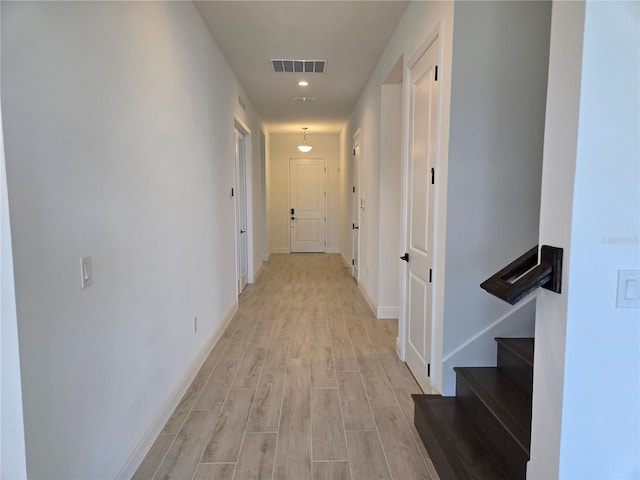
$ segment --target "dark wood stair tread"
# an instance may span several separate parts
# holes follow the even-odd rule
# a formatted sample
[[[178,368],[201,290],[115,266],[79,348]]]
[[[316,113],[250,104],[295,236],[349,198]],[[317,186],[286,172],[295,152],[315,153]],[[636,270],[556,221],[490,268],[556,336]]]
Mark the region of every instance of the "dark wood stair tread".
[[[526,363],[532,367],[534,362],[534,338],[510,338],[498,337],[494,339],[501,345],[522,359]]]
[[[515,387],[514,383],[496,368],[492,367],[456,367],[455,370],[459,378],[463,380],[480,401],[491,413],[526,454],[529,456],[531,424],[531,399],[519,389]]]
[[[415,403],[415,410],[414,423],[442,480],[504,480],[508,478],[497,461],[493,458],[477,436],[466,415],[458,403],[455,397],[443,397],[439,395],[412,395]]]

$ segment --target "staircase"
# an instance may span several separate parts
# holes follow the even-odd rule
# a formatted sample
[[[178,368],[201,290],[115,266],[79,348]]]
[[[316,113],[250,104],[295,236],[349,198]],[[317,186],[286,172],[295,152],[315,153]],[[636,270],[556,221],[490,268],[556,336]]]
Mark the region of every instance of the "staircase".
[[[499,479],[522,480],[526,479],[526,465],[529,459],[531,428],[531,401],[532,397],[534,340],[530,338],[495,338],[498,344],[497,367],[456,367],[456,397],[443,397],[439,395],[413,395],[415,406],[414,423],[442,480],[487,479]]]

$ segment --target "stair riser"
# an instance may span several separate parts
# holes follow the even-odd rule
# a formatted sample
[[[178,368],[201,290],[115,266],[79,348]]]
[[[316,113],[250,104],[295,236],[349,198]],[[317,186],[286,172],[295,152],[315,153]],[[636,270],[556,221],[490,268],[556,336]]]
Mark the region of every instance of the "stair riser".
[[[530,396],[532,395],[533,379],[533,367],[502,345],[498,344],[497,365],[501,372],[507,376],[521,389]]]
[[[456,396],[485,445],[493,455],[503,463],[508,475],[515,480],[526,480],[526,467],[529,457],[505,430],[504,428],[486,408],[464,381],[458,377],[456,383]]]
[[[438,473],[441,480],[456,480],[456,476],[450,467],[445,454],[442,450],[436,436],[434,429],[430,424],[428,415],[415,403],[414,416],[414,424],[421,438]],[[438,433],[442,435],[439,431]]]

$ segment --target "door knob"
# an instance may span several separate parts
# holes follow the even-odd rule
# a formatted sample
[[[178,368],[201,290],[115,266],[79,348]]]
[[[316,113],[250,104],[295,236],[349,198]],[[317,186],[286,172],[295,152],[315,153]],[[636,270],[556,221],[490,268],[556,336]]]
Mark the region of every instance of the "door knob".
[[[246,233],[246,230],[240,230],[240,234],[242,234]]]
[[[400,259],[406,262],[409,262],[409,255],[410,254],[406,253],[404,255],[400,257]]]
[[[291,217],[291,220],[296,220],[296,218],[295,217]]]

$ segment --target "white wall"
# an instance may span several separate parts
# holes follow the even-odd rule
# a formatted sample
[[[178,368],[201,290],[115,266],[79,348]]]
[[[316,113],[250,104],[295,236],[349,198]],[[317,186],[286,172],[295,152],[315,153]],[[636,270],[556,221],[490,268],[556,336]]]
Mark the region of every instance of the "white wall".
[[[348,138],[348,125],[345,125],[339,136],[339,199],[339,251],[346,265],[351,265],[351,260],[353,257],[352,232],[352,192],[353,182],[352,178],[353,174],[351,166],[352,164],[352,139]]]
[[[245,167],[247,214],[249,261],[249,282],[253,283],[262,270],[263,263],[268,247],[265,236],[267,228],[265,215],[266,207],[266,159],[263,167],[262,152],[264,147],[261,143],[261,137],[263,130],[262,124],[251,104],[246,100],[246,96],[241,95],[242,101],[246,108],[237,107],[238,112],[242,112],[241,118],[250,131],[250,143],[246,144],[248,155]]]
[[[443,350],[444,354],[442,392],[451,395],[456,390],[453,367],[463,365],[496,365],[494,335],[532,336],[534,318],[529,306],[528,314],[510,314],[517,309],[479,289],[480,283],[535,245],[538,237],[541,173],[551,7],[549,2],[456,2],[454,12],[453,55],[447,196],[446,250]]]
[[[394,149],[383,131],[382,89],[399,58],[403,58],[405,63],[418,51],[421,45],[439,25],[443,25],[442,68],[443,77],[450,78],[453,2],[435,2],[423,1],[409,4],[354,110],[347,126],[343,133],[342,153],[346,166],[352,166],[351,158],[352,138],[357,129],[361,129],[361,191],[366,201],[366,220],[360,227],[360,286],[374,304],[375,309],[388,306],[389,298],[380,295],[387,285],[397,285],[392,288],[396,291],[404,268],[399,265],[398,248],[394,247],[394,238],[402,238],[399,230],[388,238],[379,236],[382,229],[400,228],[401,218],[398,214],[395,228],[389,221],[390,209],[397,208],[386,203],[392,201],[401,204],[401,185],[392,177],[380,178],[389,170],[397,174],[395,160],[386,156],[386,152]],[[341,238],[341,252],[351,252],[351,235],[349,230],[351,226],[351,171],[345,171],[343,184],[348,189],[341,205],[342,218],[346,220]],[[446,165],[448,129],[449,93],[450,82],[444,81],[442,87],[443,128],[440,133],[443,163]],[[397,263],[395,269],[383,271],[383,263],[390,266],[392,261]],[[441,175],[446,179],[446,166]],[[444,235],[444,218],[441,230]],[[384,185],[384,194],[380,194]]]
[[[233,118],[235,112],[257,133],[261,126],[253,114],[238,107],[239,85],[191,2],[24,3],[2,2],[2,99],[24,405],[27,469],[30,478],[105,478],[119,468],[136,443],[149,438],[180,395],[179,389],[217,336],[225,320],[235,307],[234,206],[230,191],[234,183]],[[93,285],[81,291],[79,265],[81,256],[93,257]],[[192,333],[193,316],[198,316],[198,333]]]
[[[0,114],[0,341],[0,479],[26,479],[26,466],[22,396],[19,350],[11,237],[7,188],[1,111]]]
[[[314,134],[310,132],[307,136],[308,142],[313,148],[311,152],[305,154],[296,149],[302,140],[302,130],[300,134],[271,134],[269,154],[270,160],[270,197],[271,249],[272,253],[288,253],[290,249],[289,180],[289,158],[326,158],[327,172],[327,215],[326,248],[328,253],[339,253],[339,220],[340,216],[339,205],[340,194],[339,187],[340,152],[339,147],[340,138],[338,134]]]
[[[441,98],[440,163],[438,167],[435,276],[435,329],[433,343],[432,387],[446,394],[454,393],[454,366],[465,364],[495,364],[495,345],[492,334],[529,335],[533,333],[533,303],[518,312],[478,288],[481,282],[534,245],[538,236],[539,199],[550,14],[550,4],[538,2],[455,2],[416,2],[409,5],[354,111],[342,138],[350,139],[356,129],[361,128],[362,190],[367,206],[367,222],[360,227],[361,250],[361,287],[377,306],[384,306],[386,289],[384,283],[392,280],[384,260],[397,259],[397,250],[392,250],[380,232],[391,226],[386,209],[392,197],[401,202],[401,187],[382,175],[389,169],[382,102],[385,79],[402,55],[406,66],[427,37],[440,28],[441,44],[439,77]],[[350,235],[343,235],[342,251],[350,251]],[[350,209],[350,196],[342,205],[344,219]],[[349,159],[350,143],[345,142],[343,155]],[[397,275],[403,275],[404,266],[399,266]]]
[[[638,309],[619,309],[615,307],[618,270],[640,269],[639,237],[640,233],[640,80],[640,8],[637,2],[554,2],[540,228],[540,243],[564,247],[563,293],[559,295],[544,291],[539,297],[537,313],[532,444],[528,478],[599,479],[631,479],[640,477],[640,315]]]
[[[261,238],[261,258],[259,258],[259,262],[268,260],[269,245],[268,240],[268,206],[267,181],[267,160],[266,149],[267,141],[265,132],[261,130],[259,133],[260,141],[260,155],[259,159],[260,165],[260,180],[261,186],[260,197],[259,214],[260,228],[262,233]],[[262,266],[261,262],[260,267]]]
[[[402,59],[400,59],[400,69],[398,83],[386,84],[381,87],[381,125],[379,175],[379,193],[380,197],[378,233],[378,259],[379,271],[384,273],[379,275],[378,288],[377,314],[378,318],[398,318],[400,309],[399,276],[400,266],[399,257],[401,253],[402,204],[400,193],[401,189],[402,139]]]
[[[272,200],[271,171],[271,156],[270,149],[271,141],[269,132],[265,130],[265,188],[266,210],[266,243],[267,247],[263,259],[268,259],[272,252]]]

